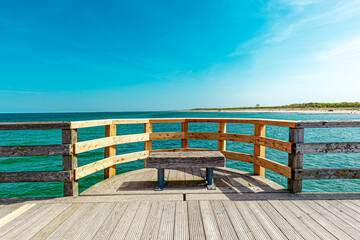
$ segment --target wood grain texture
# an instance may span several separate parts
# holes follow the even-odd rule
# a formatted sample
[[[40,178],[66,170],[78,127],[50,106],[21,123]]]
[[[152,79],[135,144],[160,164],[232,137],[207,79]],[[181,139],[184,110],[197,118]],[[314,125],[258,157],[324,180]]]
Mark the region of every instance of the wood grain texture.
[[[254,146],[254,156],[256,157],[265,158],[265,146],[255,143]],[[265,130],[265,125],[255,124],[254,127],[254,136],[259,137],[265,137],[266,129]],[[254,164],[253,169],[253,173],[262,177],[265,177],[265,168],[255,163]]]
[[[68,144],[63,144],[61,145],[40,145],[18,146],[0,146],[0,157],[10,157],[31,156],[47,156],[64,155],[68,155],[72,154],[72,145]]]
[[[294,145],[295,152],[298,154],[311,154],[338,153],[360,153],[360,143],[358,142],[341,142],[337,143],[299,143]]]
[[[348,127],[360,127],[360,120],[331,120],[327,121],[322,120],[318,121],[311,120],[309,121],[299,121],[296,123],[296,127],[299,128],[329,128]]]
[[[62,165],[63,171],[71,171],[72,174],[74,174],[74,169],[78,166],[78,162],[77,155],[73,152],[65,156],[64,154],[62,157]],[[63,183],[63,192],[64,196],[78,196],[79,192],[78,183],[73,177],[71,180],[65,181]],[[75,129],[63,129],[62,132],[62,144],[69,144],[73,146],[76,144],[77,140],[77,130]]]
[[[149,138],[149,139],[153,138],[151,136],[151,134],[153,131],[153,124],[151,123],[145,123],[144,126],[144,133],[148,133],[150,137]],[[148,151],[152,150],[152,141],[150,140],[148,141],[144,141],[144,151]],[[143,167],[146,168],[147,163],[147,159],[144,159],[143,162]]]
[[[294,176],[295,180],[305,180],[324,179],[359,179],[360,177],[360,168],[324,168],[322,169],[294,169]]]
[[[0,130],[33,130],[52,129],[69,129],[70,127],[70,122],[66,122],[65,121],[61,122],[6,122],[0,123]]]
[[[303,167],[303,154],[295,153],[297,152],[293,152],[288,154],[288,166],[293,169],[302,169]],[[304,142],[304,129],[298,128],[289,128],[289,142],[291,142],[294,144],[299,144]],[[293,193],[298,193],[302,191],[302,180],[296,180],[293,175],[291,179],[289,177],[287,185],[288,190],[292,192]]]
[[[226,149],[226,141],[224,140],[218,140],[217,147],[217,149],[221,151],[225,151]],[[218,133],[226,133],[226,123],[218,123]]]
[[[110,178],[115,176],[116,174],[116,165],[112,165],[104,169],[104,179]],[[104,159],[115,156],[116,154],[116,145],[111,145],[113,146],[105,147],[104,150]],[[105,128],[105,137],[111,137],[116,136],[116,125],[114,124],[110,125],[106,125]]]
[[[263,119],[250,119],[230,118],[186,118],[185,121],[188,122],[216,122],[235,123],[253,124],[268,125],[276,126],[289,127],[296,127],[296,121],[279,120]]]
[[[185,135],[188,131],[188,123],[186,122],[182,122],[181,125],[181,130],[184,134],[184,138],[185,136]],[[181,148],[188,148],[188,139],[184,139],[186,138],[182,139],[181,140]]]
[[[20,172],[0,172],[0,183],[5,183],[26,182],[64,182],[73,181],[74,179],[74,175],[73,171],[67,170],[69,171],[42,171]]]

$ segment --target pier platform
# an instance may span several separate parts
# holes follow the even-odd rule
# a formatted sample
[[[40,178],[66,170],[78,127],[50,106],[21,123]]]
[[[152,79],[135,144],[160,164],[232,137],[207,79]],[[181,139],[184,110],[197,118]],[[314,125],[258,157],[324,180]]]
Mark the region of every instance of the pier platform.
[[[103,181],[86,190],[77,197],[11,199],[0,199],[0,239],[150,239],[360,239],[360,193],[348,194],[297,194],[289,193],[281,186],[265,178],[229,168],[215,168],[214,173],[217,190],[207,190],[202,177],[205,169],[172,169],[167,171],[167,184],[164,191],[154,191],[156,180],[156,169],[143,169],[121,174]]]

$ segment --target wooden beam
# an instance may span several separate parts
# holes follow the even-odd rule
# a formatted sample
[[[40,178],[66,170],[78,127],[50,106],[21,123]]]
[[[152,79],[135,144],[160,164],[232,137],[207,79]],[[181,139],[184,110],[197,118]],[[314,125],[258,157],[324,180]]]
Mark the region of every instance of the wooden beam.
[[[360,177],[360,168],[350,168],[346,169],[342,168],[327,168],[323,169],[294,169],[294,179],[297,180],[302,180],[327,179],[359,179]]]
[[[225,151],[226,149],[226,141],[224,140],[218,140],[218,142],[217,149],[221,151]],[[218,123],[218,133],[223,134],[221,133],[226,133],[226,123]]]
[[[131,153],[126,154],[118,155],[101,160],[82,166],[75,169],[75,179],[77,180],[81,178],[91,174],[109,167],[118,164],[127,162],[134,161],[147,158],[149,155],[149,151],[143,151],[139,152]]]
[[[114,120],[108,119],[106,120],[99,120],[81,121],[75,121],[70,123],[71,125],[70,124],[71,129],[75,129],[82,128],[92,127],[103,126],[112,124],[112,121]]]
[[[68,144],[64,144],[62,145],[38,145],[16,146],[0,146],[0,157],[9,157],[30,156],[45,156],[64,155],[68,155],[72,154],[72,145]]]
[[[140,124],[149,123],[149,119],[113,119],[112,122],[112,124]]]
[[[293,143],[280,140],[264,137],[256,137],[255,142],[255,144],[261,145],[267,147],[289,153],[293,152],[292,151],[292,144]]]
[[[162,133],[149,133],[149,139],[152,140],[161,140],[178,139],[184,139],[184,133],[182,132],[164,132]]]
[[[295,169],[302,169],[303,167],[303,154],[294,152],[288,154],[288,166],[294,170]],[[299,144],[304,142],[304,129],[302,128],[289,128],[289,142],[292,142],[295,146],[295,144]],[[287,186],[288,190],[294,193],[300,193],[302,190],[302,180],[296,180],[293,175],[292,178],[287,180],[289,181],[288,182]]]
[[[185,121],[188,122],[215,122],[220,123],[218,122],[231,123],[236,123],[251,124],[268,125],[284,127],[295,127],[297,122],[295,121],[280,120],[264,119],[249,119],[229,118],[186,118]]]
[[[256,157],[265,158],[265,146],[260,145],[255,143],[254,146],[254,156]],[[257,137],[265,137],[265,125],[255,124],[254,127],[254,136]],[[254,164],[253,171],[255,175],[258,175],[262,177],[265,177],[265,168],[262,167],[254,162]]]
[[[74,176],[73,171],[32,171],[28,172],[0,172],[0,183],[5,183],[26,182],[67,182],[72,181],[74,180]]]
[[[115,176],[116,174],[116,165],[112,165],[107,168],[104,169],[104,179],[110,178]],[[112,125],[106,125],[105,128],[105,137],[109,137],[116,136],[116,125],[114,124],[110,124]],[[111,145],[113,146],[105,147],[104,150],[104,157],[105,159],[116,155],[116,145]]]
[[[291,177],[292,179],[292,169],[289,167],[279,163],[273,161],[262,157],[255,157],[254,166],[255,164],[262,167],[279,174],[284,176],[290,179]]]
[[[77,166],[78,161],[77,160],[77,156],[76,154],[72,152],[67,155],[63,155],[62,158],[62,165],[63,171],[73,171]],[[78,196],[79,192],[78,186],[78,182],[75,180],[71,179],[63,182],[63,192],[64,196]],[[62,144],[70,144],[73,146],[77,141],[77,130],[73,129],[66,129],[62,130]]]
[[[308,154],[329,153],[360,153],[360,143],[358,142],[345,142],[341,143],[304,143],[296,144],[294,145],[295,151],[296,153],[301,154]]]
[[[253,163],[255,162],[255,158],[254,155],[242,153],[229,151],[221,151],[225,158],[235,160],[244,162]]]
[[[247,143],[255,143],[255,137],[251,135],[238,134],[226,133],[217,133],[199,132],[187,132],[189,133],[185,133],[185,138],[190,139],[195,139],[214,140],[218,140],[231,141]]]
[[[153,137],[155,141],[157,135],[157,137],[164,137],[169,136],[165,134],[165,136],[160,134],[156,135],[152,135],[155,134],[151,132],[153,132],[153,124],[151,123],[145,123],[144,126],[144,133],[150,134],[149,135],[149,139],[152,139],[148,141],[144,141],[144,151],[147,151],[152,150],[152,141]],[[146,157],[143,161],[143,166],[145,169],[147,165],[147,161]]]
[[[326,121],[322,120],[318,121],[311,120],[309,121],[300,121],[296,123],[296,128],[330,128],[349,127],[360,127],[360,120],[332,120]]]
[[[74,149],[74,153],[77,154],[84,152],[106,147],[119,144],[138,142],[144,141],[148,141],[149,139],[149,134],[147,133],[143,133],[141,134],[125,135],[119,136],[109,137],[92,140],[80,142],[75,144]]]
[[[188,123],[186,122],[182,122],[181,125],[181,130],[184,135],[184,136],[181,140],[181,148],[188,148],[188,139],[185,138],[185,136],[188,131]]]
[[[168,119],[164,118],[156,118],[154,119],[149,119],[149,122],[152,123],[176,123],[185,122],[185,119],[183,118],[166,118]]]
[[[0,123],[0,130],[33,130],[52,129],[69,129],[70,127],[70,122],[66,122],[65,121],[61,122],[6,122]]]

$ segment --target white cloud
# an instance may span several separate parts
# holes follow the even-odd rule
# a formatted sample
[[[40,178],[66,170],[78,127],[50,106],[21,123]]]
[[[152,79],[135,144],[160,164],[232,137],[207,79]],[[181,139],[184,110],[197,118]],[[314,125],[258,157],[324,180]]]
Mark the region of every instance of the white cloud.
[[[360,58],[360,36],[357,36],[357,37],[349,41],[345,42],[341,42],[338,46],[334,47],[329,50],[326,50],[321,52],[317,54],[317,59],[324,61],[339,60],[351,59],[356,58]]]

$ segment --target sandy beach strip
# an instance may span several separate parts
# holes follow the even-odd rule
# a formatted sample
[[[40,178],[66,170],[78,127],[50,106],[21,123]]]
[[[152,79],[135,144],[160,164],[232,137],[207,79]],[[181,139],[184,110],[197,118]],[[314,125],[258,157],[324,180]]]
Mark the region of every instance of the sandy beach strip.
[[[229,112],[250,113],[291,113],[312,114],[360,114],[360,110],[348,109],[288,109],[271,108],[267,109],[229,109],[209,110],[204,109],[202,110],[185,110],[183,111],[200,112]]]

